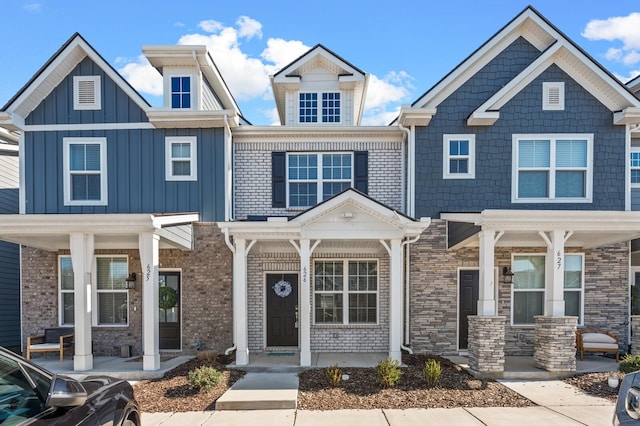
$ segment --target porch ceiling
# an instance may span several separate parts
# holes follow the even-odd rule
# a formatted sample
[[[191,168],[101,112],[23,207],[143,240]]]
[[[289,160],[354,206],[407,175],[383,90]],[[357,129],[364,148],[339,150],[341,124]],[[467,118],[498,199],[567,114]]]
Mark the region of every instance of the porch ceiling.
[[[345,253],[356,254],[364,254],[381,255],[386,253],[386,250],[378,240],[322,240],[313,253],[316,256],[324,254],[341,254]],[[295,254],[297,257],[297,252],[293,245],[288,241],[280,240],[261,240],[256,243],[251,250],[252,254],[256,253],[265,254]]]

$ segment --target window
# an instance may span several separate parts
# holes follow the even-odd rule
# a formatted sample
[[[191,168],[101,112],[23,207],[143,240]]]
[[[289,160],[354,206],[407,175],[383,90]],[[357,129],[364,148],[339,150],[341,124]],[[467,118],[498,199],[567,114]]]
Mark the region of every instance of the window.
[[[74,278],[71,260],[71,256],[59,256],[59,287],[60,291],[59,298],[59,324],[62,326],[74,326]]]
[[[475,135],[444,135],[443,140],[443,179],[471,179],[475,178]]]
[[[97,325],[128,325],[128,293],[125,279],[128,275],[127,257],[108,257],[100,256],[96,258],[97,283],[96,281],[97,297]]]
[[[513,260],[513,266],[512,270],[514,274],[512,292],[512,325],[534,325],[534,316],[544,314],[545,280],[545,255],[516,255]]]
[[[634,188],[640,188],[640,148],[632,147],[630,155],[630,165],[631,187]]]
[[[314,308],[316,324],[377,324],[378,276],[376,260],[338,260],[336,261],[316,261],[314,265]]]
[[[171,108],[176,109],[191,109],[191,77],[185,76],[175,76],[171,78]]]
[[[309,207],[329,198],[339,192],[351,186],[352,180],[352,153],[328,153],[314,154],[288,154],[288,193],[289,207]]]
[[[320,94],[321,102],[321,123],[339,123],[341,120],[341,94],[338,92],[325,92]],[[318,123],[318,102],[319,94],[314,92],[304,92],[299,94],[299,123]]]
[[[564,110],[564,82],[543,82],[543,110]]]
[[[593,135],[513,135],[514,161],[514,178],[512,202],[591,202],[592,194],[592,155]]]
[[[76,110],[101,110],[101,81],[100,76],[73,76],[73,98],[74,104],[73,108]]]
[[[64,182],[64,191],[65,205],[107,205],[106,150],[106,138],[64,138],[63,142]]]
[[[578,324],[583,324],[583,299],[584,277],[583,256],[580,254],[566,254],[565,258],[564,287],[565,316],[578,316]]]
[[[197,139],[194,135],[187,137],[167,137],[165,149],[166,151],[166,180],[178,180],[193,181],[197,180]]]

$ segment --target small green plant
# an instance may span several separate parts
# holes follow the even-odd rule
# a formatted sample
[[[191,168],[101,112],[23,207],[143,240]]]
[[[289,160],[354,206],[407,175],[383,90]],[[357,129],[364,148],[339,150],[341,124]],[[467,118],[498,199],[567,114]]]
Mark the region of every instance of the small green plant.
[[[392,360],[390,357],[388,360],[382,361],[378,363],[375,369],[375,374],[380,384],[384,387],[394,387],[398,382],[402,376],[402,372],[400,368],[398,360]]]
[[[339,385],[342,379],[343,372],[341,368],[336,364],[334,364],[326,368],[326,375],[329,382],[331,386],[335,387]]]
[[[214,368],[209,366],[201,366],[189,372],[187,378],[190,388],[207,392],[216,386],[222,378],[222,373]]]
[[[434,387],[439,380],[442,373],[441,366],[440,362],[434,359],[428,359],[425,363],[422,373],[424,378],[426,382],[429,387]]]
[[[636,355],[626,354],[620,362],[618,370],[621,372],[626,374],[640,370],[640,355]]]

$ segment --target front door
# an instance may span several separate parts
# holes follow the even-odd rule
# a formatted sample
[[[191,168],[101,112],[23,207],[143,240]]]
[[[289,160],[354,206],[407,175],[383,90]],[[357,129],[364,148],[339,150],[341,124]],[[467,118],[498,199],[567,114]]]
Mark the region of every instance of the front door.
[[[181,349],[180,300],[180,272],[165,272],[159,271],[159,348],[162,350],[172,350]]]
[[[477,307],[479,296],[479,270],[461,270],[459,273],[459,346],[460,351],[468,349],[468,316],[473,315],[477,315]]]
[[[298,298],[298,274],[267,274],[266,279],[266,343],[267,347],[283,346],[292,347],[298,346],[297,312]]]

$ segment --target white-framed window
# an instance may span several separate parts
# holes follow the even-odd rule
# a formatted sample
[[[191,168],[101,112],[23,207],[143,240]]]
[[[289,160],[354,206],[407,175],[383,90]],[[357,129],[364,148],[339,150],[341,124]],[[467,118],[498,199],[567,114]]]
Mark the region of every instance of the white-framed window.
[[[170,76],[170,100],[172,109],[191,109],[192,105],[192,82],[191,76]]]
[[[593,134],[513,134],[513,169],[512,202],[561,202],[566,203],[591,202],[593,187],[592,177],[593,173]]]
[[[320,121],[323,123],[341,123],[341,92],[299,92],[299,123],[316,123]]]
[[[100,76],[73,76],[73,106],[74,110],[101,110],[101,80]]]
[[[514,274],[512,288],[512,325],[519,326],[529,326],[534,325],[534,316],[544,314],[545,289],[545,255],[536,254],[532,255],[514,255],[512,271]]]
[[[287,158],[287,177],[288,207],[309,207],[329,198],[352,185],[353,179],[353,153],[288,153]]]
[[[58,261],[59,300],[59,326],[74,326],[74,277],[71,259],[71,256],[59,256]]]
[[[443,137],[443,179],[475,179],[475,135],[465,134],[445,134]]]
[[[166,137],[165,142],[166,160],[165,158],[166,170],[166,180],[175,181],[193,181],[197,180],[197,137],[193,136],[186,136],[180,137],[177,136],[173,137]]]
[[[99,326],[124,326],[128,325],[129,302],[127,286],[125,281],[128,275],[128,260],[126,256],[106,256],[100,255],[95,257],[96,265],[95,269],[96,271],[96,295],[95,324]]]
[[[543,110],[565,110],[565,91],[564,82],[543,82],[543,103]]]
[[[565,316],[577,316],[579,325],[583,325],[583,311],[584,277],[584,256],[581,254],[575,254],[565,254],[564,289],[565,312]]]
[[[632,147],[630,154],[630,170],[631,188],[640,188],[640,147]]]
[[[88,138],[66,137],[63,141],[64,197],[65,205],[107,205],[107,147],[106,138],[100,137]]]
[[[314,264],[314,318],[315,324],[378,324],[378,262],[374,260],[316,260]]]

